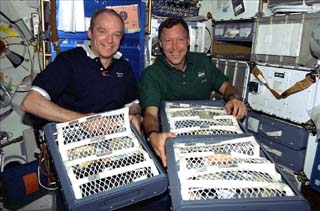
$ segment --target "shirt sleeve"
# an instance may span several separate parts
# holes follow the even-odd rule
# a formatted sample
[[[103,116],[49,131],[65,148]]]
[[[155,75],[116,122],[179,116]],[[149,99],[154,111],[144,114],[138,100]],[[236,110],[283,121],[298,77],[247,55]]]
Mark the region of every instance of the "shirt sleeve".
[[[46,91],[50,97],[52,101],[55,101],[66,88],[69,80],[70,80],[71,74],[70,74],[72,70],[71,66],[62,55],[58,55],[54,61],[48,64],[48,66],[42,71],[37,75],[32,84],[32,86],[38,87]]]
[[[212,89],[216,91],[219,91],[219,89],[224,82],[229,80],[227,76],[220,70],[216,67],[214,63],[208,58],[207,63],[209,64],[207,64],[211,73]]]
[[[143,109],[144,109],[149,106],[153,106],[160,107],[161,103],[161,94],[160,87],[158,83],[158,82],[152,74],[152,72],[155,70],[150,68],[146,68],[143,72],[138,83],[139,85],[140,103]]]

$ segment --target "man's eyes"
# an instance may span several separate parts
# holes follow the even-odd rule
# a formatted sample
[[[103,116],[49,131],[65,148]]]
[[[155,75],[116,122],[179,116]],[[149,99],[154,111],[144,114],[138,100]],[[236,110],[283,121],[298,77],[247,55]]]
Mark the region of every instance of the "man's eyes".
[[[180,42],[182,42],[186,40],[186,38],[179,38],[175,39],[165,39],[164,42],[168,43],[174,41],[174,40]]]
[[[100,35],[104,35],[108,33],[108,31],[106,30],[97,30]],[[118,38],[119,38],[123,35],[120,33],[115,33],[111,35]]]
[[[98,33],[101,34],[105,34],[106,32],[106,30],[98,30]]]

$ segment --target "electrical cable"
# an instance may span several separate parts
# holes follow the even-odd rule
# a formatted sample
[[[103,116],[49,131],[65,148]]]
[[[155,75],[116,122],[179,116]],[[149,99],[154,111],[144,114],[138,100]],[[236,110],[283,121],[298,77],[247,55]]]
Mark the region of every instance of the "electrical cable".
[[[1,155],[0,160],[0,172],[3,172],[4,170],[4,153],[1,147],[0,152],[0,157]]]
[[[61,51],[59,44],[59,40],[58,35],[56,21],[56,1],[54,0],[50,0],[50,6],[51,4],[50,11],[50,15],[49,20],[51,35],[51,41],[57,54],[59,54]]]
[[[12,140],[10,140],[2,144],[0,144],[1,149],[2,148],[9,145],[16,143],[18,143],[22,141],[23,141],[23,136],[20,136]]]
[[[39,170],[41,174],[47,177],[48,177],[48,184],[55,184],[56,182],[56,180],[54,174],[51,169],[51,167],[48,150],[46,144],[44,144],[44,143],[40,145],[40,153],[38,161],[39,161]],[[44,167],[45,169],[42,168],[42,161],[44,165]]]
[[[58,187],[50,188],[52,187],[46,187],[46,186],[42,184],[41,179],[41,174],[40,176],[41,168],[39,165],[37,169],[38,182],[41,187],[48,190],[53,191],[58,189]],[[45,160],[43,159],[38,163],[41,163],[41,161]]]
[[[212,35],[208,27],[206,25],[205,29],[208,33],[210,38],[212,37]],[[210,45],[208,49],[205,53],[212,53],[210,51],[212,46],[210,41]]]

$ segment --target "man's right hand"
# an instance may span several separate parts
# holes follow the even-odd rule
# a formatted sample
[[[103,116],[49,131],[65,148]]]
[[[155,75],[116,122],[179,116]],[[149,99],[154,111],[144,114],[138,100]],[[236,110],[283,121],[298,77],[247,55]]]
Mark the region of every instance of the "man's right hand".
[[[168,166],[167,165],[167,162],[165,148],[165,142],[170,138],[175,138],[176,136],[176,134],[169,132],[164,132],[160,133],[152,132],[149,137],[151,145],[153,148],[157,156],[159,156],[161,160],[164,167]]]

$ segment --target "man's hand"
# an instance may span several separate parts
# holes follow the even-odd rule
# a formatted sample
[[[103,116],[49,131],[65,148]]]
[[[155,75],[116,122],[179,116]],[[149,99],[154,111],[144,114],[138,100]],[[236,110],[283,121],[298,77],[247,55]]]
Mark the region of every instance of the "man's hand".
[[[88,120],[85,122],[80,123],[80,127],[85,130],[85,131],[90,132],[96,135],[104,135],[114,133],[118,131],[119,125],[115,122],[107,118],[102,118],[104,117],[97,116],[97,118],[93,118]]]
[[[232,99],[232,98],[225,104],[225,108],[228,114],[230,114],[234,116],[238,119],[241,119],[245,117],[247,113],[247,109],[246,105],[240,100],[235,98]]]
[[[165,142],[170,138],[175,138],[176,136],[176,134],[169,132],[167,132],[159,133],[154,132],[150,134],[150,142],[157,156],[159,156],[161,160],[164,167],[168,166],[167,165],[167,162],[165,148]]]
[[[129,115],[129,118],[132,125],[136,128],[137,132],[139,132],[141,135],[141,115]]]
[[[219,91],[222,95],[223,93],[224,99],[228,102],[225,104],[225,108],[228,114],[230,114],[234,116],[238,119],[241,119],[245,117],[247,113],[247,109],[244,103],[237,97],[239,92],[237,90],[230,82],[226,81],[220,86]]]

